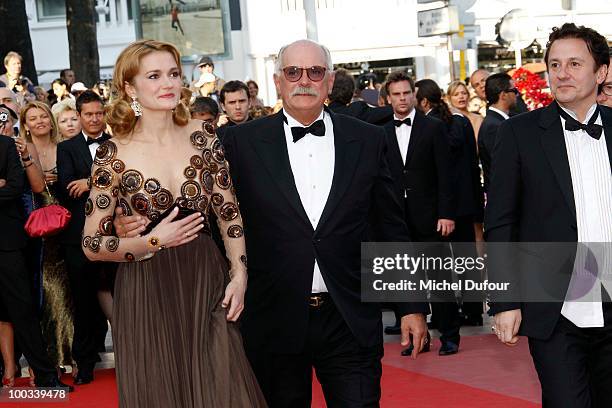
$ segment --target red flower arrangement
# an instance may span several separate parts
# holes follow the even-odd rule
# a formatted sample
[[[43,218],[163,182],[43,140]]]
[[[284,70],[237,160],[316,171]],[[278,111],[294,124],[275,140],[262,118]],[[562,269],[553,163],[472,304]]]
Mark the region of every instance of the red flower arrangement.
[[[520,92],[528,108],[531,110],[547,106],[553,101],[552,95],[547,91],[548,85],[540,76],[521,67],[514,72],[512,76],[516,87]]]

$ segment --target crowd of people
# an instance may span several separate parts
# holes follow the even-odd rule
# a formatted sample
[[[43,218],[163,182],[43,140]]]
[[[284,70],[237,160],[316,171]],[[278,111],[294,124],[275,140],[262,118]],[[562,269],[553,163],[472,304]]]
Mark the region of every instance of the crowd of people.
[[[0,76],[0,249],[0,343],[3,387],[11,387],[21,374],[20,357],[26,356],[32,385],[73,388],[59,380],[64,372],[72,373],[76,387],[91,383],[111,323],[120,406],[307,407],[311,399],[311,372],[314,367],[329,407],[373,407],[379,404],[382,353],[381,305],[360,302],[360,243],[364,241],[462,243],[460,256],[478,257],[484,241],[612,241],[612,178],[608,160],[611,136],[589,138],[593,123],[607,131],[612,124],[612,83],[606,39],[591,29],[568,24],[552,32],[545,56],[554,103],[529,113],[510,75],[478,69],[467,80],[441,84],[396,70],[377,86],[374,100],[361,98],[353,77],[343,69],[333,70],[329,49],[309,40],[296,41],[279,50],[274,78],[280,100],[272,107],[263,105],[256,81],[224,80],[214,73],[214,60],[205,56],[199,61],[200,79],[184,84],[179,52],[170,44],[149,40],[136,41],[121,52],[115,66],[112,85],[88,88],[67,68],[46,92],[21,74],[21,55],[11,52],[4,59],[6,74]],[[527,336],[542,386],[544,406],[610,407],[609,380],[612,310],[607,303],[593,306],[588,323],[568,301],[541,308],[527,304],[492,304],[493,331],[504,344],[515,345],[519,331]],[[383,331],[401,336],[402,355],[414,357],[433,348],[429,329],[439,331],[439,356],[459,353],[461,325],[483,326],[485,303],[464,301],[451,290],[435,301],[384,304],[396,314],[396,323]],[[23,228],[30,213],[55,202],[71,211],[70,223],[56,236],[28,237]],[[579,136],[593,145],[574,153],[570,138]],[[592,163],[595,180],[580,176],[579,163]],[[577,348],[565,362],[557,358],[569,346]],[[552,171],[535,158],[554,157]],[[546,131],[550,138],[534,145]]]

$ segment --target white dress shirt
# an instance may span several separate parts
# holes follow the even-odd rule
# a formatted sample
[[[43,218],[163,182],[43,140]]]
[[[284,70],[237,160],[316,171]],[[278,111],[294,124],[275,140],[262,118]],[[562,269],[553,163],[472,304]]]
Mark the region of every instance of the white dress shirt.
[[[578,250],[574,268],[566,298],[561,311],[562,315],[579,327],[603,327],[604,319],[601,298],[601,284],[610,293],[609,279],[600,280],[604,273],[609,273],[610,259],[609,248],[612,241],[612,177],[606,141],[606,137],[612,137],[603,132],[599,140],[592,138],[583,130],[571,131],[565,130],[565,119],[561,119],[571,175],[576,213],[578,236],[578,242],[587,243],[607,243],[609,244],[588,244],[589,251]],[[584,123],[586,124],[598,106],[594,104],[587,113]],[[593,258],[597,264],[597,275],[593,277],[593,266]],[[577,119],[576,115],[571,111],[560,107],[572,117]],[[595,123],[601,125],[602,121],[600,114]],[[591,289],[585,294],[585,288]],[[592,273],[584,273],[585,269]]]
[[[406,162],[407,152],[409,144],[411,133],[412,128],[414,123],[416,109],[413,108],[412,110],[406,118],[410,118],[411,122],[411,126],[404,124],[398,127],[395,127],[395,131],[400,151],[404,165]],[[394,120],[403,120],[397,117],[394,113]]]
[[[506,120],[509,119],[509,115],[505,112],[492,106],[491,106],[487,109],[489,109],[497,113],[503,117],[505,121]]]
[[[297,190],[306,213],[314,229],[316,229],[330,192],[334,173],[335,155],[333,124],[330,116],[323,110],[316,120],[323,119],[325,126],[325,135],[321,137],[308,134],[294,144],[291,127],[305,127],[284,111],[287,118],[284,128],[289,159]],[[317,262],[315,258],[312,288],[312,293],[328,292]]]
[[[96,151],[100,144],[101,143],[95,142],[89,145],[88,145],[88,146],[92,159],[96,159],[95,158]],[[99,132],[101,133],[95,137],[89,136],[84,132],[86,131],[82,131],[82,133],[84,137],[86,142],[87,142],[88,137],[92,138],[97,139],[101,136],[102,136],[103,132]]]

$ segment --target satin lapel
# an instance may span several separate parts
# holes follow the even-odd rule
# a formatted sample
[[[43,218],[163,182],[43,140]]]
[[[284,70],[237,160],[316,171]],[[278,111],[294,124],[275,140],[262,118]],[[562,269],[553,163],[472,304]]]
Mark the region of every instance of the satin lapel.
[[[331,189],[328,198],[317,227],[317,231],[321,229],[329,218],[339,203],[350,184],[353,175],[357,166],[361,148],[361,144],[358,139],[351,135],[342,127],[341,119],[332,113],[329,113],[333,123],[335,158],[334,172]]]
[[[539,124],[544,130],[540,137],[543,148],[555,175],[557,181],[567,204],[574,218],[574,223],[576,223],[576,212],[571,175],[564,135],[559,114],[555,103],[551,103],[542,113]]]
[[[606,141],[608,154],[610,162],[610,166],[612,170],[612,109],[602,109],[602,119],[604,127],[604,133]]]
[[[273,117],[269,128],[262,131],[263,136],[254,135],[250,140],[263,165],[267,168],[272,177],[271,178],[277,185],[280,190],[291,206],[305,223],[312,229],[312,225],[309,220],[301,201],[299,194],[296,187],[289,159],[283,124],[282,110]]]
[[[78,134],[80,135],[74,136],[79,139],[77,139],[77,144],[79,153],[83,161],[87,168],[91,169],[93,164],[93,160],[88,146],[85,140],[85,137],[83,133]]]
[[[425,135],[423,135],[423,128],[425,116],[416,110],[414,123],[411,130],[409,143],[406,157],[406,161],[404,165],[407,167],[410,162],[412,156],[417,146]]]
[[[396,132],[396,128],[393,122],[388,122],[384,127],[386,132],[387,140],[387,148],[390,149],[390,156],[394,163],[389,163],[389,165],[396,166],[401,169],[404,165],[399,145],[397,139]]]

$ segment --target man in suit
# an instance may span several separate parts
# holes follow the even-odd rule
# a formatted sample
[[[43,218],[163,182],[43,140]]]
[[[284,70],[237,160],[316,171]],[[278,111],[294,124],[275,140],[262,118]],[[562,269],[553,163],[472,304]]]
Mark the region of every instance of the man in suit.
[[[78,367],[78,373],[75,379],[75,384],[82,385],[93,381],[93,372],[95,364],[99,360],[98,351],[107,331],[107,323],[100,308],[97,295],[98,281],[101,268],[109,268],[109,265],[89,261],[82,252],[81,238],[85,220],[86,205],[89,188],[88,182],[97,147],[111,136],[105,133],[104,107],[102,99],[92,91],[85,91],[77,98],[76,106],[82,126],[82,132],[73,138],[60,143],[57,148],[58,188],[61,203],[72,213],[71,221],[60,237],[64,252],[67,271],[69,276],[75,311],[74,323],[75,327],[72,352]]]
[[[484,180],[484,185],[485,193],[488,189],[491,163],[491,156],[499,127],[503,121],[508,119],[510,114],[511,109],[515,106],[518,92],[514,85],[514,82],[508,74],[504,73],[496,73],[487,78],[485,86],[485,90],[489,106],[479,132],[478,143],[480,160],[482,165]]]
[[[26,181],[23,168],[12,137],[0,135],[0,228],[2,232],[0,237],[0,298],[13,325],[15,336],[35,375],[35,384],[40,387],[65,387],[71,391],[72,387],[65,385],[59,381],[56,369],[47,356],[47,346],[44,341],[31,292],[24,254],[27,239],[24,229],[25,222],[23,205],[21,198],[24,191]]]
[[[222,142],[226,132],[229,127],[244,123],[252,119],[249,114],[249,90],[247,85],[241,81],[234,80],[226,83],[221,90],[219,96],[220,105],[225,113],[219,118],[217,132],[219,138]]]
[[[384,155],[385,137],[382,129],[347,116],[334,114],[323,108],[334,79],[330,54],[327,48],[308,40],[301,40],[284,47],[279,51],[274,79],[285,106],[280,113],[227,129],[224,144],[244,221],[249,269],[249,281],[242,324],[245,348],[259,383],[271,407],[310,407],[313,366],[323,389],[328,407],[379,407],[383,349],[381,313],[378,304],[360,302],[360,243],[367,240],[370,227],[376,229],[382,239],[390,241],[409,241],[409,235],[396,198]],[[407,345],[410,334],[415,345],[415,356],[423,348],[426,330],[425,315],[428,311],[427,303],[403,303],[401,307],[402,343]]]
[[[492,242],[525,242],[529,253],[538,252],[538,242],[565,242],[575,248],[575,242],[612,242],[612,110],[596,104],[597,88],[605,79],[609,63],[608,45],[605,38],[590,28],[567,23],[550,34],[545,57],[551,90],[556,100],[549,106],[504,121],[499,130],[492,166],[485,220],[486,239]],[[513,259],[500,258],[515,274],[503,276],[523,294],[532,287],[524,282],[547,282],[547,289],[560,295],[548,303],[521,301],[515,298],[491,304],[491,313],[495,316],[493,330],[504,344],[515,345],[520,334],[528,337],[530,351],[541,383],[543,406],[583,408],[612,406],[612,374],[612,308],[604,287],[596,300],[576,301],[573,295],[574,283],[586,275],[576,273],[577,269],[588,267],[574,262],[580,259],[573,251],[569,254],[558,251],[545,259],[538,253],[516,267]],[[569,260],[555,279],[543,280],[554,271],[542,260],[555,262],[559,257]],[[488,269],[492,279],[499,280],[500,266],[490,254],[489,260],[496,263]],[[591,286],[595,290],[601,289],[599,273]]]
[[[329,96],[329,109],[333,112],[355,117],[366,122],[378,125],[383,125],[391,120],[393,116],[393,112],[390,106],[378,107],[370,107],[365,101],[357,101],[351,102],[353,98],[355,89],[355,83],[353,77],[345,69],[339,69],[334,72],[334,84],[331,92]]]
[[[439,242],[453,232],[455,207],[451,182],[451,157],[447,132],[442,121],[424,115],[416,109],[415,85],[411,77],[400,71],[389,73],[385,82],[387,98],[394,111],[394,120],[384,125],[388,148],[386,154],[394,184],[395,197],[403,204],[405,220],[414,242]],[[458,307],[453,295],[449,294],[449,302],[432,301],[432,316],[436,319],[441,335],[440,355],[454,354],[458,351],[459,335]],[[428,248],[431,256],[438,255],[439,245]],[[409,356],[413,351],[409,347],[403,354]],[[429,270],[431,279],[434,272]]]

